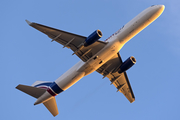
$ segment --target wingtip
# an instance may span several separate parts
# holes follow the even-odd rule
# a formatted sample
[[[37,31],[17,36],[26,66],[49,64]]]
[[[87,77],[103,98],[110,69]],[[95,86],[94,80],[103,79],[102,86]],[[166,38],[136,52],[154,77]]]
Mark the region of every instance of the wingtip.
[[[32,24],[33,23],[27,20],[25,20],[29,26],[30,25]]]
[[[59,112],[55,114],[52,115],[55,117],[59,114]]]
[[[17,89],[20,89],[18,88],[22,85],[20,84],[15,87]]]
[[[129,102],[132,103],[136,100],[135,99],[136,98],[132,98],[134,99]]]

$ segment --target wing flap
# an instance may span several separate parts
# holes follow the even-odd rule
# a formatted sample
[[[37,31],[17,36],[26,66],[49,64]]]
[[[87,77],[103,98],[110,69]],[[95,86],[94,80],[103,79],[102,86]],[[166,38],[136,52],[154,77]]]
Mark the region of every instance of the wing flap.
[[[100,40],[97,41],[91,45],[90,45],[86,47],[85,47],[77,52],[76,53],[76,54],[81,60],[85,62],[86,61],[89,59],[102,49],[107,43],[106,42],[98,41]]]
[[[99,40],[94,43],[93,44],[86,47],[83,47],[81,50],[80,48],[82,44],[85,41],[86,37],[71,33],[57,29],[43,25],[36,23],[30,22],[26,20],[27,23],[34,28],[45,34],[54,41],[55,41],[61,44],[65,47],[70,48],[81,60],[85,62],[86,61],[102,49],[107,43]]]
[[[118,91],[124,94],[124,95],[130,102],[131,103],[135,101],[135,97],[133,92],[129,81],[127,77],[126,72],[125,72],[123,73],[122,73],[120,77],[114,81],[111,80],[112,83],[113,81],[113,85],[117,88],[117,92]]]
[[[108,77],[111,82],[111,84],[112,84],[117,88],[117,92],[118,91],[124,94],[124,95],[131,103],[135,101],[135,97],[133,92],[126,72],[119,74],[117,71],[117,70],[120,66],[122,64],[122,60],[119,54],[119,53],[116,55],[110,60],[98,69],[97,72],[101,74],[105,77]]]

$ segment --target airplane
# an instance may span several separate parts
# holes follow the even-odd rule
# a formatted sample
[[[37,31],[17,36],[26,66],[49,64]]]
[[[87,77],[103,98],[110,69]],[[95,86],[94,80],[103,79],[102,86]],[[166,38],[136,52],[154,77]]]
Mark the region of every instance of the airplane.
[[[117,88],[117,92],[119,91],[124,94],[124,95],[129,101],[131,103],[135,101],[135,97],[128,78],[126,71],[130,68],[136,63],[136,59],[132,56],[123,62],[119,53],[120,49],[132,38],[136,35],[160,16],[165,9],[165,5],[152,5],[143,11],[112,35],[104,41],[98,40],[102,37],[102,33],[99,29],[95,31],[87,37],[82,36],[64,31],[53,28],[26,20],[29,25],[34,28],[45,34],[54,41],[55,41],[63,45],[63,48],[67,47],[73,51],[73,55],[76,54],[81,60],[61,76],[53,82],[45,81],[37,81],[30,86],[19,84],[16,88],[23,92],[28,94],[37,99],[34,105],[38,104],[43,103],[45,106],[51,113],[54,116],[58,115],[58,109],[56,103],[55,96],[68,89],[83,77],[88,75],[95,71],[103,75],[103,78],[107,77],[113,85]]]

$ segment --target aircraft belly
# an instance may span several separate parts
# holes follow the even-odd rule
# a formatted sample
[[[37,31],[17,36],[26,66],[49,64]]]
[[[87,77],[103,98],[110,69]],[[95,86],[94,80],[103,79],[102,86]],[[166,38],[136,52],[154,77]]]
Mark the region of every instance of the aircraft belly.
[[[62,75],[55,81],[59,87],[63,90],[65,90],[72,86],[74,84],[78,81],[83,77],[84,77],[85,73],[84,71],[78,71],[76,70],[84,64],[84,62],[82,61],[80,61],[75,65]]]
[[[78,70],[79,71],[84,71],[85,73],[85,75],[87,75],[93,72],[103,65],[104,64],[109,60],[116,54],[117,54],[122,47],[122,44],[117,40],[113,42],[108,45],[100,51],[88,61],[87,60],[86,64],[83,64],[85,65]]]
[[[65,76],[67,77],[63,79],[59,78],[59,80],[57,82],[58,86],[63,90],[65,91],[67,89],[73,85],[83,77],[84,77],[85,73],[86,72],[81,72],[73,71],[75,72],[71,73],[67,76]]]
[[[83,77],[93,72],[103,65],[104,64],[109,60],[116,54],[117,54],[120,49],[122,48],[122,44],[117,40],[116,40],[108,45],[100,51],[94,56],[89,60],[86,62],[80,61],[70,69],[61,76],[55,81],[60,88],[65,91],[67,89],[73,85]],[[97,57],[96,59],[94,58]]]
[[[64,74],[56,80],[58,85],[62,90],[66,90],[67,89],[74,84],[83,77],[95,71],[109,60],[116,54],[117,54],[122,47],[127,42],[132,38],[146,27],[158,17],[162,11],[162,10],[157,12],[156,10],[151,10],[151,8],[149,8],[141,13],[132,20],[126,24],[123,28],[116,32],[118,33],[113,35],[108,39],[109,43],[95,55],[86,62],[81,61],[74,66]]]

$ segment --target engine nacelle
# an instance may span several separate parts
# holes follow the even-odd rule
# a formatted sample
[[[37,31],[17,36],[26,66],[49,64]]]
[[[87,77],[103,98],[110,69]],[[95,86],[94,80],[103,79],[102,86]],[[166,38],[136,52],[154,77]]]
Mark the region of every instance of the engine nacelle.
[[[119,68],[118,73],[122,73],[126,71],[130,68],[136,63],[136,59],[132,56],[130,57],[125,61],[121,64],[120,69]]]
[[[102,37],[102,32],[99,30],[94,31],[91,35],[89,35],[86,39],[84,45],[85,46],[91,45],[92,44],[98,40],[98,39]]]

